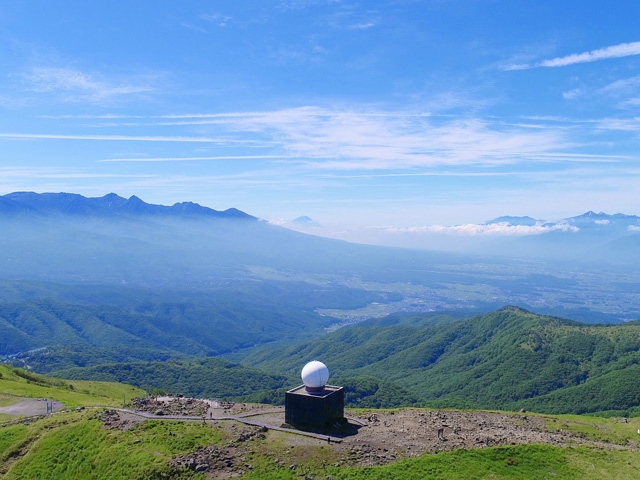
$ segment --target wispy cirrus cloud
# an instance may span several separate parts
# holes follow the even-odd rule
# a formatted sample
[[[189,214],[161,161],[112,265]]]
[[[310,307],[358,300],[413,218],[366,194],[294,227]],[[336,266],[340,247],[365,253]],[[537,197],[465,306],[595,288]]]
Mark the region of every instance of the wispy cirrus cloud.
[[[584,95],[586,91],[585,88],[579,87],[581,88],[576,88],[562,93],[563,98],[570,100],[578,98],[583,95]]]
[[[121,97],[153,92],[155,88],[151,85],[148,78],[129,78],[125,80],[108,80],[97,74],[89,74],[76,69],[52,67],[35,67],[21,76],[28,91],[39,93],[56,94],[66,101],[99,103]]]
[[[633,118],[606,118],[601,120],[597,122],[597,128],[604,130],[612,130],[632,132],[640,132],[640,117]]]
[[[171,162],[246,159],[279,159],[304,165],[309,172],[387,171],[416,173],[438,167],[488,167],[535,162],[589,162],[612,162],[620,159],[605,155],[583,154],[575,151],[577,145],[569,130],[578,127],[562,128],[544,121],[531,121],[524,125],[474,117],[458,118],[435,116],[419,111],[387,111],[377,108],[326,108],[310,106],[270,111],[180,114],[161,115],[115,124],[127,128],[162,128],[196,126],[201,136],[60,134],[38,133],[0,133],[0,138],[56,140],[199,143],[235,149],[210,155],[156,156],[123,159],[115,157],[105,161],[120,162]],[[261,148],[259,155],[241,148]],[[111,117],[95,116],[96,120]]]
[[[314,168],[344,170],[379,170],[450,165],[492,165],[518,162],[525,158],[544,155],[561,154],[567,142],[561,129],[537,129],[507,126],[477,118],[453,119],[446,117],[434,118],[422,112],[385,112],[380,110],[328,109],[317,107],[301,107],[276,111],[220,114],[172,115],[170,125],[209,125],[229,131],[253,134],[273,141],[284,156],[308,159],[309,166]]]
[[[614,58],[618,58],[636,55],[640,55],[640,42],[629,42],[607,47],[586,52],[572,54],[560,57],[544,60],[534,63],[529,63],[511,64],[504,67],[503,70],[521,70],[539,67],[561,67],[575,64],[592,62],[602,60]]]
[[[348,29],[357,30],[362,30],[371,28],[376,26],[378,22],[372,21],[365,21],[367,22],[363,22],[352,24],[347,27]]]
[[[227,26],[232,17],[228,16],[218,13],[203,13],[199,15],[201,19],[218,26],[223,27]]]
[[[621,79],[613,82],[607,85],[600,90],[604,93],[622,94],[627,93],[630,91],[636,91],[640,85],[640,75],[629,78]]]

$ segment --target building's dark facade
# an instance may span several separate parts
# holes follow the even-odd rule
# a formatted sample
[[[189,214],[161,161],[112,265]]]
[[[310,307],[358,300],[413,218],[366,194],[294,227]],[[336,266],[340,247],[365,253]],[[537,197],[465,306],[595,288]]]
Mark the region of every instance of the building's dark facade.
[[[304,428],[312,428],[317,427],[322,428],[331,426],[338,422],[343,422],[344,418],[344,391],[343,387],[339,387],[327,385],[322,391],[312,393],[307,391],[303,385],[286,392],[285,401],[285,420],[287,424]]]

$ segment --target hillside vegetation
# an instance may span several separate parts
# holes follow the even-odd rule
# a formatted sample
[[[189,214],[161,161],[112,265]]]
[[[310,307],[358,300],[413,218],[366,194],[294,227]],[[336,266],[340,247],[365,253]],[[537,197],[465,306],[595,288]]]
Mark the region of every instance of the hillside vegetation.
[[[128,383],[150,390],[264,403],[283,404],[285,391],[300,383],[299,371],[308,360],[317,359],[324,361],[332,373],[331,382],[345,387],[347,405],[354,407],[386,408],[414,405],[441,407],[516,410],[523,409],[548,413],[597,413],[607,415],[640,415],[640,386],[635,380],[640,372],[640,323],[634,322],[618,325],[588,325],[553,317],[536,315],[515,307],[506,307],[498,311],[461,320],[446,316],[395,316],[341,329],[294,346],[258,347],[238,364],[217,358],[199,359],[173,359],[169,361],[125,361],[66,368],[53,372],[58,376],[66,378],[116,381]],[[29,362],[35,365],[46,365],[48,352],[31,355]],[[58,351],[54,351],[53,365],[64,356]]]
[[[268,374],[261,370],[217,358],[204,359],[187,359],[152,362],[131,362],[111,363],[86,367],[77,367],[56,371],[51,374],[67,379],[87,379],[126,383],[137,386],[151,393],[179,394],[199,398],[214,398],[237,401],[283,405],[286,391],[300,384],[299,375],[288,376]],[[332,379],[345,389],[345,403],[352,407],[375,408],[384,408],[404,406],[417,404],[417,398],[405,389],[398,387],[395,383],[365,376]]]
[[[147,391],[160,391],[200,398],[234,398],[249,395],[259,391],[272,391],[286,386],[286,378],[282,376],[272,375],[218,358],[207,358],[195,360],[174,360],[163,362],[131,362],[107,364],[84,368],[75,368],[54,372],[57,376],[68,379],[79,378],[126,383],[139,386]]]
[[[51,298],[0,303],[0,355],[10,355],[48,346],[60,345],[97,348],[108,350],[145,350],[144,359],[153,352],[174,355],[214,355],[257,344],[282,340],[300,339],[318,333],[337,320],[314,313],[317,307],[358,308],[383,297],[378,294],[336,285],[320,287],[300,282],[263,281],[259,283],[236,285],[204,292],[173,291],[154,291],[123,287],[116,291],[106,287],[78,287],[73,292],[57,286],[3,283],[20,291],[28,289]]]
[[[54,399],[62,403],[66,407],[89,406],[94,405],[119,406],[134,397],[145,394],[141,389],[132,386],[116,383],[106,382],[71,380],[64,380],[45,376],[0,364],[0,401],[5,404],[14,403],[15,399],[21,397]]]
[[[455,407],[516,410],[521,408],[550,413],[579,413],[596,412],[626,414],[640,413],[640,384],[636,380],[640,371],[640,324],[634,322],[613,326],[587,325],[552,317],[536,315],[515,307],[507,307],[495,312],[473,317],[463,321],[425,327],[409,325],[374,326],[362,325],[342,329],[318,339],[280,350],[261,349],[245,359],[248,364],[273,371],[292,374],[307,361],[314,358],[325,361],[333,373],[343,378],[364,375],[392,382],[410,392],[427,405]]]

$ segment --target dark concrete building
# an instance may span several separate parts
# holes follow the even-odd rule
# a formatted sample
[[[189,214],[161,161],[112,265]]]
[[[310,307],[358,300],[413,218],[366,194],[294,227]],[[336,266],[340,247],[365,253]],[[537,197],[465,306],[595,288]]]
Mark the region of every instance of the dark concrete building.
[[[340,424],[344,421],[344,389],[341,387],[326,385],[329,375],[328,369],[322,362],[312,361],[304,366],[301,376],[304,384],[286,392],[285,403],[285,420],[287,424],[303,428],[325,428]]]
[[[340,423],[344,420],[344,388],[335,386],[325,386],[322,392],[308,392],[303,384],[298,387],[288,391],[285,398],[285,419],[286,423],[291,425],[310,428],[317,427],[329,427],[337,422]]]

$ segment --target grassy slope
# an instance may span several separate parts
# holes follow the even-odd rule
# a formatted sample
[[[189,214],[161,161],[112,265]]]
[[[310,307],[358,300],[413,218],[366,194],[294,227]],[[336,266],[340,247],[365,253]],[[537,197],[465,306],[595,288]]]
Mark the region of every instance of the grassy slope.
[[[124,432],[102,430],[100,421],[94,418],[96,412],[72,412],[48,418],[26,426],[21,424],[3,428],[0,432],[0,464],[9,465],[4,479],[42,479],[46,478],[65,479],[93,478],[102,479],[162,478],[160,474],[169,472],[168,460],[173,456],[195,450],[208,444],[217,442],[222,436],[220,430],[197,423],[188,424],[152,421],[139,424]],[[21,452],[21,457],[11,464],[12,456],[17,452]]]
[[[104,382],[65,380],[54,379],[21,371],[22,376],[18,375],[15,370],[4,365],[0,365],[0,404],[10,404],[16,402],[10,397],[48,398],[59,401],[67,407],[102,405],[109,406],[118,406],[134,397],[145,394],[142,390],[128,385]],[[3,416],[5,420],[10,417],[0,414],[0,421]]]

